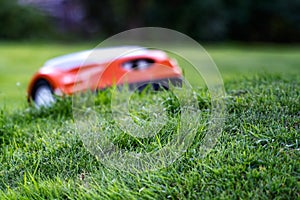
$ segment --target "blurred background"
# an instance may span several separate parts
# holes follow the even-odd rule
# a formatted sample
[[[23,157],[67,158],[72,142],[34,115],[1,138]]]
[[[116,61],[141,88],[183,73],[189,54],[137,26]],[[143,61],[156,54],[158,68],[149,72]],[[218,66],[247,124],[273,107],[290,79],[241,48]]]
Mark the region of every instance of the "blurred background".
[[[31,39],[61,39],[70,40],[74,39],[87,40],[95,38],[105,38],[128,29],[145,26],[155,26],[169,28],[182,32],[199,41],[238,41],[291,43],[300,41],[300,0],[294,0],[177,0],[170,1],[164,0],[129,0],[125,1],[119,0],[0,0],[0,40]]]

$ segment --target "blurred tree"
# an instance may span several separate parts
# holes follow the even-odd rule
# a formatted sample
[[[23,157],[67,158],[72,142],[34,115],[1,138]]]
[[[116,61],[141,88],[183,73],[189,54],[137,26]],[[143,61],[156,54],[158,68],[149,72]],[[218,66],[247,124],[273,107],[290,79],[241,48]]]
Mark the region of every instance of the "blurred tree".
[[[101,0],[103,1],[91,0],[88,1],[80,0],[85,4],[88,14],[87,18],[93,22],[101,33],[110,35],[126,29],[144,26],[158,26],[175,29],[189,35],[198,40],[223,40],[227,39],[234,40],[259,41],[266,41],[285,42],[300,41],[299,33],[300,17],[299,13],[300,7],[300,0],[245,0],[241,1],[237,0],[176,0],[172,1],[162,0],[130,0],[126,1],[118,0]]]
[[[90,36],[100,36],[107,37],[125,30],[131,28],[146,26],[156,26],[174,29],[182,32],[192,37],[197,40],[208,40],[212,41],[227,40],[258,41],[283,42],[300,42],[300,0],[191,0],[174,0],[172,1],[162,0],[72,0],[83,7],[84,19],[71,30],[69,32],[78,32],[77,34],[83,33],[85,37]],[[20,7],[15,0],[0,0],[0,38],[15,38],[33,35],[42,34],[49,24],[45,23],[45,18],[33,10],[27,7]]]
[[[255,41],[289,42],[295,41],[300,42],[300,0],[249,0],[245,1],[233,0],[224,0],[226,7],[223,9],[227,10],[228,16],[228,23],[230,28],[228,33],[229,38],[238,40]]]
[[[147,9],[147,5],[148,1],[132,0],[125,1],[119,0],[100,0],[102,1],[95,0],[91,0],[87,1],[83,0],[80,0],[82,4],[86,10],[87,16],[86,14],[86,19],[89,23],[92,26],[90,27],[92,32],[98,32],[102,35],[106,36],[117,33],[123,30],[130,28],[140,27],[145,25],[145,20],[144,13]]]
[[[49,23],[42,14],[32,8],[18,5],[15,0],[0,0],[0,39],[16,39],[27,38],[40,37],[44,38],[48,36],[51,29]]]
[[[187,33],[193,37],[197,39],[204,40],[223,40],[227,38],[227,25],[226,10],[224,10],[224,5],[222,0],[204,0],[200,1],[194,0],[184,7],[179,23],[177,23],[177,27],[182,31]]]

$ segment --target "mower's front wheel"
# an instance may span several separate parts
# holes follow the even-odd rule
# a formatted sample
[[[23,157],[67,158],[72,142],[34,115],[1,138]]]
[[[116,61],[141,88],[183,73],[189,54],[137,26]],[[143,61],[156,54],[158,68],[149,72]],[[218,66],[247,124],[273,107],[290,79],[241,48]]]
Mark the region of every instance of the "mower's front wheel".
[[[33,88],[32,95],[31,95],[36,107],[48,107],[52,105],[55,101],[54,92],[53,94],[53,89],[47,80],[38,80],[34,86]]]

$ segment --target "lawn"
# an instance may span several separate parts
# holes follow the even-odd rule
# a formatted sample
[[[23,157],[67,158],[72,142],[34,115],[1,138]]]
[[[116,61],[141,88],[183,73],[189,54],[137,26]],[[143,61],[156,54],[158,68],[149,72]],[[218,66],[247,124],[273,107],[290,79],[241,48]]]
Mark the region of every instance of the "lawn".
[[[74,121],[72,115],[71,98],[60,101],[52,108],[38,110],[27,105],[26,98],[26,88],[32,74],[49,58],[66,53],[94,47],[90,44],[8,43],[1,42],[0,47],[0,184],[0,199],[182,199],[186,198],[195,199],[300,199],[300,136],[299,132],[300,116],[300,46],[222,44],[204,46],[217,65],[223,77],[227,94],[226,100],[227,114],[221,136],[215,146],[206,157],[199,156],[203,133],[208,128],[203,126],[186,152],[170,166],[154,171],[147,171],[136,174],[111,168],[100,162],[84,147],[79,135],[75,133]],[[122,132],[118,137],[114,137],[114,143],[125,149],[135,151],[142,148],[151,149],[159,148],[157,140],[143,140],[143,145]],[[204,114],[209,114],[209,95],[205,89],[198,89],[197,93],[199,102]],[[109,106],[109,90],[98,95],[98,102],[105,107]],[[173,125],[167,125],[163,130],[172,137]],[[191,50],[190,55],[197,56],[196,52]]]

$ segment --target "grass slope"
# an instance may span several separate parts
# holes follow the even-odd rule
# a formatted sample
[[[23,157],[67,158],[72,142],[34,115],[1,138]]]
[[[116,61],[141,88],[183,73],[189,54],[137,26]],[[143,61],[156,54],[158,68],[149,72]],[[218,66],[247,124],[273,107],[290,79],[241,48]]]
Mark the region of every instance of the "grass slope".
[[[1,96],[5,99],[12,99],[13,104],[5,100],[0,112],[0,199],[7,199],[159,199],[182,199],[186,198],[197,199],[209,199],[213,198],[222,199],[300,199],[300,149],[299,145],[300,103],[300,62],[298,49],[272,48],[250,47],[220,46],[209,49],[225,78],[225,86],[228,94],[226,101],[228,113],[221,137],[214,149],[204,158],[199,155],[199,149],[201,145],[201,137],[197,136],[187,152],[177,161],[169,167],[156,171],[133,174],[106,167],[85,149],[78,135],[74,133],[74,123],[72,117],[71,100],[60,101],[53,108],[38,110],[25,106],[24,100],[15,100],[22,96],[15,91],[11,85],[12,81],[6,78],[8,74],[18,69],[13,66],[21,66],[25,61],[1,57],[1,63],[11,62],[8,68],[1,68],[1,86],[10,88]],[[22,51],[38,52],[37,48],[46,57],[60,49],[61,45],[39,46],[22,45],[18,44],[11,51],[20,51],[20,57],[25,59]],[[207,91],[198,91],[199,97],[199,105],[203,108],[207,108],[208,102]],[[29,74],[37,64],[31,59],[27,74],[18,76],[18,80],[25,84]],[[109,106],[109,96],[105,92],[98,95],[99,102]],[[134,141],[127,142],[126,134],[117,139],[125,146],[136,145]],[[84,45],[61,50],[61,52],[84,48]],[[150,148],[158,144],[148,143],[146,147]],[[42,50],[49,49],[49,55]],[[16,45],[6,44],[8,48]],[[12,105],[18,105],[13,110]]]

